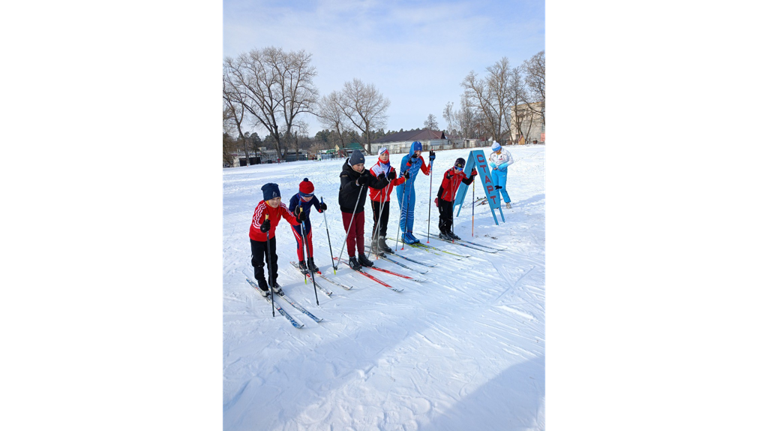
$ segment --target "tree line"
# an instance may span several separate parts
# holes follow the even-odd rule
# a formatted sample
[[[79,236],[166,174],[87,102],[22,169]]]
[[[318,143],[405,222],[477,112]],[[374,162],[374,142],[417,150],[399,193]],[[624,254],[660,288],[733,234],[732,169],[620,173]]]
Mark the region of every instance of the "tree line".
[[[223,66],[224,159],[231,163],[231,154],[240,148],[247,154],[263,146],[274,147],[282,159],[289,150],[309,149],[315,151],[337,145],[342,148],[352,142],[363,142],[370,153],[371,142],[394,131],[384,131],[390,101],[381,94],[373,84],[367,84],[356,78],[343,84],[342,88],[322,97],[312,82],[318,71],[311,64],[311,55],[304,51],[286,52],[279,48],[270,47],[248,51],[234,58],[226,57]],[[543,50],[519,66],[512,69],[506,57],[486,69],[487,77],[481,77],[472,70],[460,84],[463,89],[460,108],[454,112],[452,101],[447,103],[442,114],[447,123],[445,133],[463,138],[490,138],[502,142],[514,134],[524,134],[525,118],[538,117],[544,124],[545,108],[545,58]],[[311,139],[308,135],[308,124],[300,119],[306,114],[315,115],[324,128]],[[427,129],[440,130],[435,116],[430,113],[424,125]],[[268,131],[263,140],[249,129],[257,125]]]

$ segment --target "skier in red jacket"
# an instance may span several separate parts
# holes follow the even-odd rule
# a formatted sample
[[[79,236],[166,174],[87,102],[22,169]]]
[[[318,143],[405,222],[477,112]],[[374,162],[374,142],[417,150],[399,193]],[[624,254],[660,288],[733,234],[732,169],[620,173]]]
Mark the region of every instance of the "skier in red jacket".
[[[462,158],[458,158],[453,167],[447,170],[444,175],[444,178],[438,191],[438,196],[435,200],[439,211],[439,227],[440,231],[439,238],[447,240],[460,240],[460,238],[452,232],[453,216],[453,207],[455,196],[461,182],[468,185],[471,184],[477,174],[477,170],[473,170],[469,179],[463,171],[466,161]]]
[[[405,182],[409,177],[408,171],[405,172],[403,177],[397,178],[396,172],[389,162],[389,153],[387,147],[383,147],[378,150],[379,157],[377,163],[373,165],[370,171],[372,177],[376,178],[380,181],[387,180],[387,184],[384,188],[378,189],[369,186],[369,193],[371,201],[373,213],[373,225],[371,237],[371,249],[373,254],[389,253],[393,253],[386,243],[387,228],[389,215],[390,199],[390,195],[395,187]]]
[[[307,213],[301,212],[298,218],[294,216],[282,202],[278,185],[274,183],[266,183],[262,188],[264,199],[258,203],[255,209],[250,228],[249,235],[252,254],[251,262],[254,268],[254,275],[258,283],[262,295],[266,297],[269,293],[269,287],[264,275],[265,255],[269,248],[269,255],[266,260],[270,265],[268,272],[270,276],[270,282],[276,294],[281,293],[281,289],[277,282],[277,262],[275,230],[281,218],[285,218],[290,224],[295,226],[300,225]]]

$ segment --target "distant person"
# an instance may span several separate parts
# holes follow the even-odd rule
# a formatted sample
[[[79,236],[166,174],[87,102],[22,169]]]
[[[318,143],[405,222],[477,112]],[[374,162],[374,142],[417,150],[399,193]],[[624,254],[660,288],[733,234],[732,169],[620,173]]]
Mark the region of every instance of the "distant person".
[[[261,187],[263,194],[263,200],[258,203],[255,209],[250,228],[249,235],[252,254],[251,261],[261,294],[266,297],[269,293],[269,286],[264,274],[265,258],[268,265],[268,275],[275,294],[281,294],[281,288],[277,281],[278,272],[275,230],[281,218],[285,218],[292,226],[300,225],[305,213],[296,218],[281,201],[280,189],[276,183],[268,183]],[[266,256],[268,250],[270,255]]]
[[[397,196],[400,207],[400,228],[402,232],[402,240],[408,244],[412,244],[420,242],[413,234],[414,212],[414,207],[416,199],[414,186],[415,180],[419,170],[427,176],[431,173],[430,167],[426,164],[421,156],[422,148],[422,144],[418,141],[414,141],[411,145],[410,152],[401,159],[401,176],[408,172],[410,178],[406,179],[405,183],[397,186]],[[435,151],[430,151],[429,159],[431,163],[435,158]]]
[[[500,191],[503,199],[506,204],[506,208],[511,208],[511,201],[506,189],[507,175],[508,166],[514,163],[513,159],[510,153],[497,142],[494,142],[491,148],[492,149],[492,153],[488,159],[489,165],[492,169],[492,180],[496,189]]]
[[[372,253],[379,255],[383,252],[386,253],[393,253],[393,251],[386,243],[387,228],[388,224],[390,203],[390,196],[395,187],[403,183],[409,178],[410,174],[406,171],[403,177],[397,178],[396,171],[390,164],[389,160],[390,156],[387,147],[381,147],[378,152],[379,155],[377,163],[371,167],[370,172],[373,177],[376,177],[379,182],[386,180],[386,184],[382,189],[370,188],[370,198],[372,203],[373,221],[371,248]]]
[[[349,265],[353,270],[360,271],[363,266],[370,267],[374,264],[365,256],[364,241],[364,217],[365,193],[369,185],[374,185],[377,181],[364,166],[365,159],[361,151],[355,149],[344,164],[340,176],[340,186],[338,200],[342,216],[343,223],[346,234],[346,245],[349,258]],[[357,250],[357,259],[354,255]]]
[[[443,180],[438,190],[436,201],[439,212],[439,227],[440,231],[439,238],[450,241],[457,240],[462,239],[452,232],[453,219],[453,207],[455,198],[460,182],[468,185],[472,183],[478,172],[473,169],[469,178],[463,171],[465,164],[464,158],[458,158],[455,162],[453,167],[449,169],[445,172]]]
[[[299,186],[299,192],[291,198],[288,208],[291,213],[298,217],[300,212],[304,212],[304,236],[306,240],[307,257],[305,262],[304,250],[305,246],[302,236],[302,225],[292,226],[294,235],[297,243],[297,253],[299,261],[299,269],[306,274],[308,270],[314,273],[319,271],[313,259],[313,250],[312,233],[310,217],[311,208],[314,206],[319,214],[328,209],[327,205],[320,202],[314,195],[314,185],[305,177]]]

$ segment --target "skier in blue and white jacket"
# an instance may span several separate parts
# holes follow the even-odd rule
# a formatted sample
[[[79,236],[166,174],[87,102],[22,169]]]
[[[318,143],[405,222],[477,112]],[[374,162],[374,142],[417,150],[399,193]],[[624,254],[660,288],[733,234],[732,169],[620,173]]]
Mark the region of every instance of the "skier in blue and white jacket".
[[[407,171],[410,178],[403,184],[397,186],[396,191],[401,213],[400,218],[400,227],[402,234],[402,240],[408,244],[412,244],[421,242],[413,236],[414,211],[414,207],[416,199],[414,187],[415,180],[419,171],[428,176],[431,172],[431,163],[435,158],[435,151],[430,151],[429,157],[430,165],[426,165],[425,160],[421,157],[422,145],[420,141],[414,141],[411,146],[409,153],[402,158],[400,169],[401,176]]]
[[[488,159],[489,165],[492,169],[492,180],[496,189],[500,191],[507,208],[511,208],[510,199],[506,189],[507,175],[508,166],[514,163],[514,161],[510,153],[497,142],[494,142],[491,148],[492,152]]]

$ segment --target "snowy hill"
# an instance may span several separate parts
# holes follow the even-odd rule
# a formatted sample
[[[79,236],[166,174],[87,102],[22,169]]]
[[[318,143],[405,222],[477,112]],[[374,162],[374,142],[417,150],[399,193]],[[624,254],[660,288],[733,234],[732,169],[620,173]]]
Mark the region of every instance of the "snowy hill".
[[[375,266],[425,280],[419,283],[372,270],[368,272],[404,292],[394,292],[341,265],[333,275],[327,228],[335,257],[339,255],[345,235],[337,202],[342,160],[310,161],[226,169],[223,173],[223,366],[223,409],[225,430],[371,429],[398,430],[544,429],[545,304],[545,146],[510,147],[515,162],[509,169],[507,185],[513,208],[503,209],[506,220],[496,227],[487,204],[474,208],[474,239],[472,233],[471,187],[460,216],[455,219],[455,232],[461,238],[503,250],[491,254],[432,239],[428,243],[450,253],[471,255],[467,257],[398,246],[396,252],[426,265],[399,260],[416,272],[380,258]],[[278,183],[286,206],[305,176],[315,184],[315,194],[328,204],[327,225],[322,214],[312,211],[315,261],[327,277],[354,288],[347,290],[319,278],[317,282],[333,292],[331,298],[318,291],[320,306],[316,305],[314,288],[288,263],[297,260],[296,245],[288,223],[282,220],[276,231],[280,282],[285,292],[323,322],[316,323],[281,299],[276,302],[305,326],[298,330],[277,313],[273,319],[271,306],[247,283],[243,271],[252,277],[248,231],[254,208],[262,198],[261,186],[268,182]],[[420,173],[416,180],[415,232],[426,232],[437,233],[438,212],[432,203],[443,174],[458,157],[468,158],[469,149],[438,152],[430,196],[430,178]],[[399,206],[393,192],[388,237],[396,237]],[[366,239],[372,226],[370,200],[365,196]],[[393,154],[392,163],[397,169],[403,154]],[[376,156],[366,157],[367,169],[376,161]],[[481,187],[475,187],[475,197],[481,197]],[[426,243],[426,235],[415,235]]]

